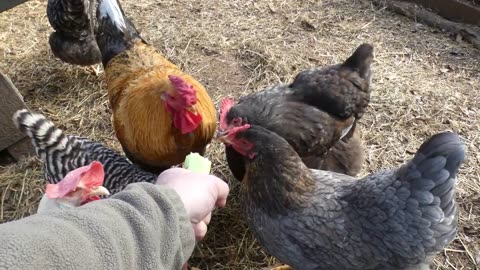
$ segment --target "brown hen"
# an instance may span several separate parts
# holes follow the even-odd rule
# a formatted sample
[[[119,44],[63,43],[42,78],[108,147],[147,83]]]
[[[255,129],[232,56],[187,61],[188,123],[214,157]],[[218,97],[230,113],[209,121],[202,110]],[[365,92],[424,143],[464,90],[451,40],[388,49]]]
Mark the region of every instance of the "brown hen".
[[[309,69],[298,74],[293,83],[289,85],[283,84],[277,85],[265,90],[240,98],[237,104],[230,100],[223,100],[220,119],[220,130],[227,130],[247,123],[261,126],[276,133],[288,141],[309,168],[326,169],[355,176],[359,171],[363,162],[363,149],[355,128],[355,122],[361,118],[367,107],[370,97],[369,87],[371,75],[370,67],[373,57],[373,47],[368,44],[362,44],[344,63],[326,67]],[[241,181],[245,173],[245,168],[241,157],[230,146],[226,144],[226,155],[229,166],[236,179]],[[342,141],[338,141],[346,134]]]

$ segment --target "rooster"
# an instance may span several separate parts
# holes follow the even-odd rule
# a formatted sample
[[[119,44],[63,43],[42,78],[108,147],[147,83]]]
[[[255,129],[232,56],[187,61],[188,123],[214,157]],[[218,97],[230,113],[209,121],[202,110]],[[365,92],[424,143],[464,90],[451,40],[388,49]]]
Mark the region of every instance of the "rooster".
[[[220,140],[231,145],[242,157],[246,165],[246,174],[240,188],[240,201],[249,227],[266,250],[281,261],[298,270],[317,269],[341,270],[386,269],[427,270],[437,254],[456,236],[458,211],[455,199],[456,174],[465,158],[465,147],[457,134],[446,132],[435,135],[421,145],[413,159],[396,169],[379,171],[358,180],[349,176],[332,172],[308,169],[287,141],[275,133],[262,127],[247,124],[218,134]]]
[[[68,173],[61,181],[56,184],[47,184],[45,193],[40,202],[37,213],[43,213],[54,210],[73,207],[77,207],[88,202],[100,199],[100,196],[110,195],[109,191],[104,187],[102,185],[104,178],[104,172],[102,164],[98,161],[94,161],[89,165],[77,168]]]
[[[47,9],[47,16],[50,24],[54,29],[49,38],[49,44],[54,55],[63,61],[70,64],[85,66],[92,66],[101,62],[101,54],[96,42],[94,34],[95,19],[94,12],[95,0],[48,0]],[[98,68],[91,68],[96,75],[99,73]]]
[[[310,69],[299,73],[290,85],[283,84],[277,85],[265,90],[243,97],[235,104],[233,100],[225,99],[222,103],[220,117],[220,130],[226,130],[246,124],[255,124],[268,129],[278,134],[287,140],[297,152],[308,167],[326,169],[355,176],[360,170],[363,159],[362,148],[358,134],[355,130],[355,124],[363,115],[366,110],[370,97],[369,87],[371,76],[370,65],[373,59],[373,47],[368,44],[362,44],[355,51],[344,63],[327,67]],[[235,177],[241,181],[245,172],[242,158],[227,144],[226,149],[226,155],[229,166]]]
[[[112,194],[114,194],[124,189],[128,184],[136,182],[144,182],[155,183],[157,175],[142,170],[127,160],[126,157],[121,155],[115,151],[97,142],[81,137],[64,134],[62,130],[58,129],[53,123],[40,114],[31,112],[25,109],[16,112],[13,117],[13,121],[19,130],[31,138],[32,142],[37,154],[44,163],[44,172],[46,181],[51,184],[57,184],[71,172],[79,168],[87,166],[96,160],[102,164],[102,171],[105,170],[105,178],[103,184]]]
[[[101,0],[97,10],[98,27],[97,32],[97,40],[102,56],[102,60],[105,72],[110,105],[113,111],[113,124],[116,135],[129,159],[143,168],[152,172],[158,173],[172,166],[181,163],[190,152],[196,152],[203,154],[207,145],[212,141],[216,128],[216,113],[214,105],[205,88],[191,76],[185,73],[169,61],[158,51],[142,39],[132,23],[125,16],[119,2],[115,0]]]

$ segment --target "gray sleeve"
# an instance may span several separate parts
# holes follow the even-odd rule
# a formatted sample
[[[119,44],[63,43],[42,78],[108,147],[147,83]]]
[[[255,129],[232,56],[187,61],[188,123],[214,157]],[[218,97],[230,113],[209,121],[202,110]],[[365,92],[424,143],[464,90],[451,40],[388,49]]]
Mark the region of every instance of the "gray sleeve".
[[[38,214],[16,221],[0,225],[0,269],[63,269],[129,269],[180,269],[192,253],[195,243],[193,230],[181,200],[175,191],[147,183],[130,184],[125,190],[105,200],[92,202],[76,209],[62,210],[45,214]]]

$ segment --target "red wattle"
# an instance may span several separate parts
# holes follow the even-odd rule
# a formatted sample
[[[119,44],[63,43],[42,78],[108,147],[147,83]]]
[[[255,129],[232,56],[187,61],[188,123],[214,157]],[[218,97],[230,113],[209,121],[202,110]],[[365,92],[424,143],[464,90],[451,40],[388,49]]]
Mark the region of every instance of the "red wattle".
[[[186,134],[194,131],[199,125],[201,123],[202,117],[199,113],[196,114],[186,109],[185,109],[181,111],[175,111],[166,101],[165,104],[166,111],[173,115],[173,121],[174,127],[180,130],[182,134]]]
[[[90,202],[102,199],[98,196],[91,196],[93,197],[88,197],[85,201],[80,204],[83,205]]]
[[[177,112],[174,117],[174,126],[181,131],[182,134],[186,134],[194,131],[199,125],[201,123],[202,117],[199,113],[196,114],[188,110],[184,110],[183,112]]]

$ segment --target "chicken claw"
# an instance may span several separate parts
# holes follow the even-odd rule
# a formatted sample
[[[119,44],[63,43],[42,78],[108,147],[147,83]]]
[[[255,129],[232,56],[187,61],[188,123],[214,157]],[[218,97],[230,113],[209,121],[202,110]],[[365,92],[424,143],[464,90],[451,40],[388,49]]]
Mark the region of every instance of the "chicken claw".
[[[293,268],[287,265],[280,265],[282,266],[278,266],[271,268],[270,267],[262,268],[262,270],[294,270]]]
[[[287,265],[282,265],[284,266],[279,266],[272,269],[273,270],[294,270],[293,268]]]
[[[92,66],[88,66],[85,68],[86,70],[87,71],[94,74],[96,76],[100,76],[98,75],[102,73],[101,66],[99,65],[90,65]]]

